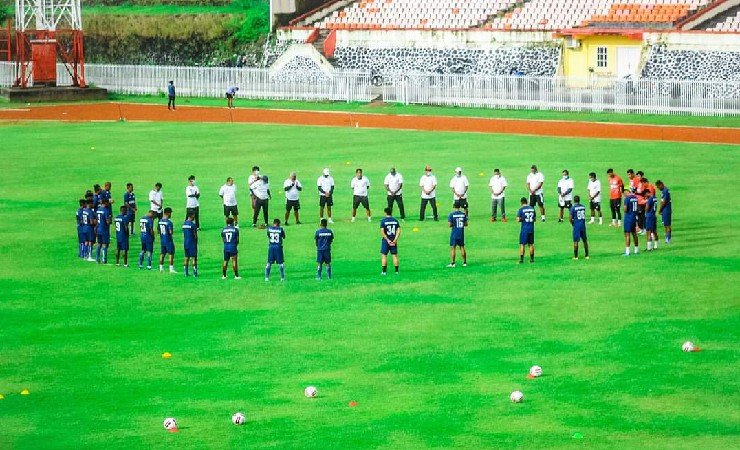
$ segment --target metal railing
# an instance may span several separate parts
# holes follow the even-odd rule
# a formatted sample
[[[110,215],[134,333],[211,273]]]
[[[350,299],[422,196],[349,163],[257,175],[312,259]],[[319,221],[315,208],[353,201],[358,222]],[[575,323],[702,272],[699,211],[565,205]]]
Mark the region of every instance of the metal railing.
[[[178,95],[198,97],[222,97],[229,86],[239,86],[238,97],[254,99],[365,102],[372,101],[373,84],[378,85],[376,92],[382,91],[384,101],[389,103],[439,105],[483,108],[518,109],[716,116],[740,115],[740,81],[698,81],[647,79],[631,79],[495,76],[423,74],[392,74],[381,78],[365,72],[338,70],[331,75],[314,72],[272,72],[268,69],[117,65],[88,64],[85,69],[87,82],[116,93],[140,95],[165,94],[168,80],[175,80]],[[13,63],[0,63],[0,86],[12,86],[15,77]],[[69,84],[69,76],[63,66],[58,65],[58,85]]]
[[[642,79],[586,79],[555,77],[529,77],[501,76],[489,77],[464,75],[407,74],[387,77],[382,80],[384,101],[405,104],[417,104],[508,109],[530,109],[572,111],[662,114],[685,114],[711,116],[740,115],[740,81],[697,81]]]

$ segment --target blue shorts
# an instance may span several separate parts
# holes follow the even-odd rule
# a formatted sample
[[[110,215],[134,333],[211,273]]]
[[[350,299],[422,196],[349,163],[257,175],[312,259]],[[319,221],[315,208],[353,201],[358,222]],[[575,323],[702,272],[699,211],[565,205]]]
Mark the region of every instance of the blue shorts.
[[[94,242],[95,238],[92,227],[88,226],[89,227],[83,227],[82,231],[84,238],[85,242]]]
[[[284,264],[284,258],[283,247],[279,246],[271,246],[268,248],[267,263],[272,265],[273,263],[280,264]]]
[[[587,239],[587,236],[585,227],[574,227],[573,230],[573,242],[576,243],[583,239],[584,243]]]
[[[462,246],[461,247],[465,245],[464,240],[464,236],[454,235],[454,234],[450,236],[450,247],[458,246]]]
[[[623,227],[624,233],[632,233],[636,232],[636,220],[634,216],[628,217],[630,216],[625,216],[624,219],[623,223]]]
[[[392,246],[388,244],[388,243],[385,239],[381,239],[381,246],[380,253],[384,255],[386,255],[389,253],[393,255],[397,255],[397,245]]]
[[[127,239],[125,240],[117,240],[117,250],[120,251],[128,251],[129,249],[129,240]]]
[[[152,253],[153,251],[153,247],[154,241],[153,239],[150,239],[146,240],[142,240],[141,243],[141,249],[142,251]]]
[[[533,245],[534,243],[534,232],[520,231],[520,236],[519,241],[520,245]]]
[[[184,249],[184,253],[185,257],[197,257],[197,245],[192,245],[190,246],[185,246]]]
[[[331,251],[329,250],[317,250],[317,263],[320,264],[324,263],[329,264],[331,263]]]
[[[672,212],[670,208],[666,209],[664,208],[663,212],[661,214],[662,218],[662,222],[664,226],[671,226]]]
[[[229,259],[234,258],[236,258],[238,255],[238,251],[236,250],[232,251],[226,250],[224,250],[223,260],[225,261],[229,261]]]
[[[82,228],[83,227],[78,227],[77,231],[78,235],[78,243],[82,244],[82,243],[86,242],[86,234]]]
[[[647,214],[645,217],[644,228],[648,231],[656,231],[657,225],[657,219],[655,214]]]
[[[97,235],[97,243],[107,245],[110,243],[110,234],[108,233],[100,233],[98,234]]]
[[[161,246],[161,254],[167,254],[174,255],[175,251],[174,243],[172,242],[168,242],[170,243],[162,243]]]

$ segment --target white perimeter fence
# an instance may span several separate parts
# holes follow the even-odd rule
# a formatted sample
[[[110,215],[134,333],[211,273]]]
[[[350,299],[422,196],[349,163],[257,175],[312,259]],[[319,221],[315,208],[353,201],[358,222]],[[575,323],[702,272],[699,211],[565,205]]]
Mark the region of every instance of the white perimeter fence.
[[[167,80],[174,80],[179,95],[197,97],[223,97],[228,86],[239,86],[237,97],[254,99],[365,102],[373,100],[373,92],[383,94],[383,101],[391,103],[437,105],[489,108],[690,115],[717,116],[740,115],[740,81],[694,81],[647,79],[583,79],[556,77],[533,77],[415,74],[396,74],[379,78],[364,72],[338,70],[331,76],[309,72],[271,72],[267,69],[86,64],[87,82],[116,93],[140,95],[154,95],[166,93]],[[0,86],[11,86],[15,77],[13,63],[0,63]],[[69,76],[61,63],[57,69],[59,85],[69,85]]]

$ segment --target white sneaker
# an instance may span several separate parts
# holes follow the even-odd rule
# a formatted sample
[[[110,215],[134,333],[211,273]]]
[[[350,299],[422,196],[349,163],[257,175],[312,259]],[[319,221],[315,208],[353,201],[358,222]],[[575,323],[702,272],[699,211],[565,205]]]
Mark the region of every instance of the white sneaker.
[[[234,280],[235,279],[236,280],[240,280],[243,279],[239,276],[235,276]]]
[[[453,268],[456,267],[456,264],[452,263],[449,264],[445,267],[449,268]]]
[[[381,272],[381,276],[386,276],[387,274],[387,272]]]
[[[84,260],[90,262],[94,262],[97,260],[93,259],[95,258],[89,257],[86,259]]]
[[[367,218],[368,222],[371,222],[373,220],[371,219],[373,218],[369,217]]]
[[[352,224],[353,223],[356,221],[356,217],[352,217],[351,220]]]
[[[599,225],[603,225],[603,221],[601,217],[599,220]]]
[[[178,273],[176,270],[172,269],[171,270],[170,268],[169,273],[174,274]]]
[[[589,222],[587,223],[592,224],[595,222],[594,218],[591,218]]]
[[[226,280],[228,278],[226,276],[222,276],[221,278],[222,280]]]
[[[328,222],[329,224],[333,224],[335,222],[330,218],[329,217]]]
[[[269,282],[269,278],[266,277],[264,280],[265,282]]]
[[[462,265],[463,267],[467,267],[467,263],[464,262]]]

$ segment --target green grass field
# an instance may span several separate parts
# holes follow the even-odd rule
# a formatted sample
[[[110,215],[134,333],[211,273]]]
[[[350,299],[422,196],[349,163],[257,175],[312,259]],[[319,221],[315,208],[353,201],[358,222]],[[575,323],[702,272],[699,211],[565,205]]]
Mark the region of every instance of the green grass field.
[[[147,449],[293,448],[297,449],[550,448],[720,449],[736,447],[740,436],[738,365],[740,317],[738,223],[734,186],[740,146],[525,137],[521,136],[219,124],[111,123],[68,124],[0,124],[4,172],[0,180],[0,394],[0,449],[84,448]],[[166,204],[173,207],[178,225],[184,211],[186,177],[195,173],[201,190],[200,279],[182,277],[180,234],[176,234],[178,276],[78,261],[74,217],[78,197],[95,182],[112,181],[114,198],[120,204],[126,181],[134,182],[142,210],[151,185],[161,180]],[[623,234],[609,226],[589,226],[592,260],[571,261],[570,225],[556,223],[555,180],[568,167],[582,195],[588,171],[604,176],[607,167],[643,169],[651,180],[662,178],[671,189],[674,202],[674,243],[653,253],[623,259]],[[253,163],[261,166],[274,185],[273,216],[283,215],[278,185],[295,169],[307,189],[302,198],[304,225],[286,227],[287,282],[263,282],[266,233],[243,227],[240,257],[242,281],[220,279],[221,204],[216,192],[227,176],[236,177],[243,223],[247,222],[246,178]],[[432,165],[440,181],[439,196],[445,215],[452,200],[445,187],[455,166],[462,165],[471,181],[471,223],[466,235],[470,266],[448,270],[447,224],[418,221],[417,181],[425,164]],[[495,166],[509,178],[508,213],[513,217],[530,164],[537,163],[546,177],[548,223],[537,223],[537,263],[517,265],[518,224],[489,223],[487,180]],[[401,275],[380,278],[378,222],[383,201],[382,178],[393,163],[405,177],[408,217],[400,243]],[[312,236],[318,214],[313,184],[323,167],[330,166],[337,183],[333,281],[316,282]],[[349,223],[349,182],[355,167],[363,167],[370,180],[374,222]],[[182,431],[173,435],[161,428],[164,417],[176,417]],[[545,375],[533,381],[524,377],[532,364],[542,365]],[[231,425],[230,415],[243,410],[249,422],[241,428]],[[525,393],[525,402],[512,405],[507,396],[517,388]],[[680,352],[687,339],[704,348],[700,353]],[[303,387],[317,385],[320,397],[306,400]]]

